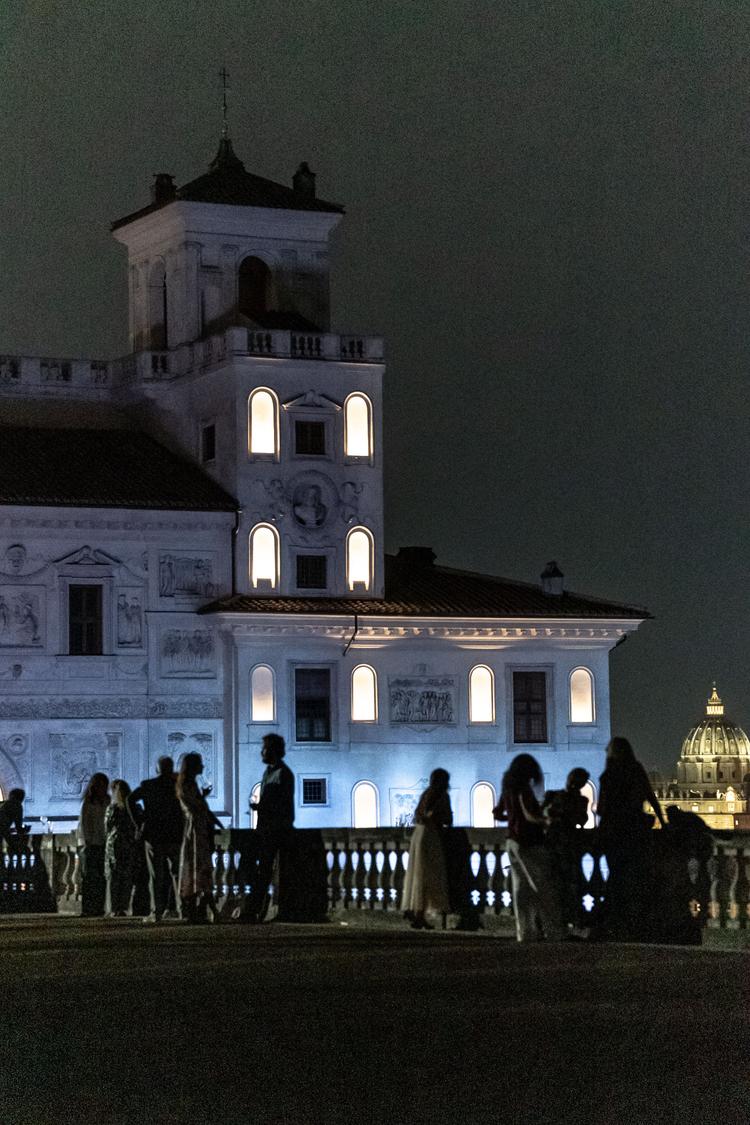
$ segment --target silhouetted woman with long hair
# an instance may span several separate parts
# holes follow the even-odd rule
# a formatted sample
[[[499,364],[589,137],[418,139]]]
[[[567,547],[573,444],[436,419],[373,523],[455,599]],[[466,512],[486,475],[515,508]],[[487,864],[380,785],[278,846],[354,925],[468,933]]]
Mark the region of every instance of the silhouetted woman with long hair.
[[[414,828],[410,842],[409,859],[403,892],[402,909],[414,929],[432,929],[425,916],[428,910],[445,915],[449,910],[449,894],[446,862],[441,830],[452,826],[453,818],[449,795],[450,774],[440,767],[431,773],[428,788],[422,793],[414,815]]]
[[[560,893],[554,874],[551,857],[544,843],[544,828],[547,823],[533,787],[542,785],[543,777],[539,764],[532,755],[524,753],[516,756],[503,776],[500,802],[494,811],[496,819],[507,819],[507,850],[510,861],[517,940],[523,942],[540,940],[542,934],[548,940],[560,940],[567,934],[562,919]]]
[[[210,789],[199,790],[196,779],[203,771],[204,766],[200,754],[192,752],[184,755],[176,782],[176,794],[180,802],[184,817],[184,832],[181,852],[179,881],[183,918],[189,922],[198,923],[208,921],[207,908],[213,921],[218,921],[218,914],[213,895],[213,829],[221,826],[205,800]]]
[[[644,936],[650,894],[653,884],[652,858],[650,850],[651,832],[654,818],[645,812],[643,803],[648,803],[662,826],[666,824],[662,810],[644,767],[636,758],[630,742],[623,737],[614,736],[607,745],[605,770],[601,776],[598,806],[600,840],[609,868],[604,916],[604,931],[607,936],[629,938]]]
[[[97,771],[91,777],[82,799],[78,832],[82,846],[80,859],[82,884],[81,893],[81,916],[102,916],[105,911],[106,890],[105,871],[105,816],[109,801],[109,780],[106,774]]]
[[[112,800],[105,812],[105,866],[109,895],[109,909],[112,917],[124,917],[130,909],[134,882],[137,850],[136,833],[136,824],[127,807],[127,799],[131,791],[127,782],[121,779],[115,779],[111,786]]]

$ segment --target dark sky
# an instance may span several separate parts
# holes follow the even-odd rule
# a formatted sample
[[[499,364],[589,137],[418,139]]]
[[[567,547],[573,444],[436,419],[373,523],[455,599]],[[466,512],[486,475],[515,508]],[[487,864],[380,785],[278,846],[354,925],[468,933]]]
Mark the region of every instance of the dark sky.
[[[251,171],[287,182],[301,158],[317,171],[320,195],[345,203],[349,215],[336,238],[335,327],[387,335],[386,486],[388,545],[432,544],[442,563],[534,580],[548,559],[558,559],[571,589],[648,606],[656,617],[612,657],[613,730],[631,736],[642,759],[669,767],[715,676],[731,716],[750,728],[746,632],[748,628],[747,281],[749,18],[746,0],[692,3],[506,0],[375,3],[370,0],[278,0],[266,5],[217,0],[129,0],[128,4],[28,0],[0,6],[0,352],[113,356],[127,350],[124,253],[107,234],[109,221],[147,202],[152,173],[165,169],[182,182],[200,173],[214,154],[221,120],[217,73],[223,62],[231,72],[230,121],[235,147]]]

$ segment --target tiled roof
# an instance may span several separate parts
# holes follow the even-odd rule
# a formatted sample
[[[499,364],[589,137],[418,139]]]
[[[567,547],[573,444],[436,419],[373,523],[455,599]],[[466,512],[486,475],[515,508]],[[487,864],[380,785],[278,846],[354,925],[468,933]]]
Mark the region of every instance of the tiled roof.
[[[223,598],[202,608],[201,613],[300,614],[420,617],[510,618],[622,618],[642,620],[651,616],[645,609],[566,592],[560,596],[545,595],[539,586],[438,566],[407,568],[396,557],[386,555],[385,597],[381,599],[312,597],[284,597],[237,595]]]
[[[235,511],[237,504],[223,489],[197,467],[174,454],[144,434],[126,429],[71,429],[15,426],[0,426],[0,504],[15,505],[102,507],[190,511]]]
[[[113,222],[110,228],[114,230],[163,207],[174,201],[185,201],[264,208],[303,211],[343,213],[344,209],[341,205],[324,200],[246,171],[241,161],[232,155],[229,160],[215,161],[209,171],[176,189],[174,197],[160,200]]]

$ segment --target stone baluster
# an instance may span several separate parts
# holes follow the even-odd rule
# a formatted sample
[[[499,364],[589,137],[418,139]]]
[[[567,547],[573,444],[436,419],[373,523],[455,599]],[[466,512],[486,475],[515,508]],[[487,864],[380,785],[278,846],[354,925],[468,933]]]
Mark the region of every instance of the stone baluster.
[[[387,846],[388,854],[388,863],[390,870],[390,905],[393,910],[398,911],[402,910],[402,899],[405,874],[405,861],[408,856],[408,841],[404,839],[403,834],[389,838]]]
[[[330,910],[336,909],[339,905],[341,894],[340,867],[339,869],[337,848],[335,839],[328,837],[324,842],[328,872],[327,884],[328,888],[328,905]]]
[[[378,872],[376,860],[382,844],[371,838],[368,842],[368,849],[370,858],[365,881],[366,899],[367,908],[373,910],[377,908],[378,904],[377,892],[378,888]]]
[[[740,861],[740,849],[736,847],[726,848],[727,906],[725,924],[726,929],[740,929],[740,905],[738,901],[738,890],[741,897],[742,893],[741,881],[744,874],[743,865]]]
[[[714,854],[708,861],[708,870],[710,881],[707,927],[711,929],[719,929],[724,928],[727,910],[727,896],[728,886],[726,857],[722,848],[717,844]]]
[[[381,839],[377,844],[373,867],[375,877],[373,894],[378,908],[384,911],[389,909],[389,879],[390,871],[387,859],[387,844]]]
[[[353,850],[350,839],[339,840],[337,852],[337,861],[340,873],[340,894],[339,905],[345,909],[349,908],[352,900],[353,878],[354,871],[352,854]]]

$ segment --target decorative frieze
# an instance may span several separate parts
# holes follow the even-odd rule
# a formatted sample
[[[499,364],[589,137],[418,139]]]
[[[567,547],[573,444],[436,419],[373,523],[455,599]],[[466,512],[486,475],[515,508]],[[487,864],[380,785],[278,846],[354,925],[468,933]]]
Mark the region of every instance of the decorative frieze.
[[[166,697],[109,697],[105,696],[85,697],[46,697],[35,698],[0,697],[0,720],[24,719],[28,720],[65,719],[91,719],[110,718],[143,719],[224,718],[224,701],[220,696]]]

